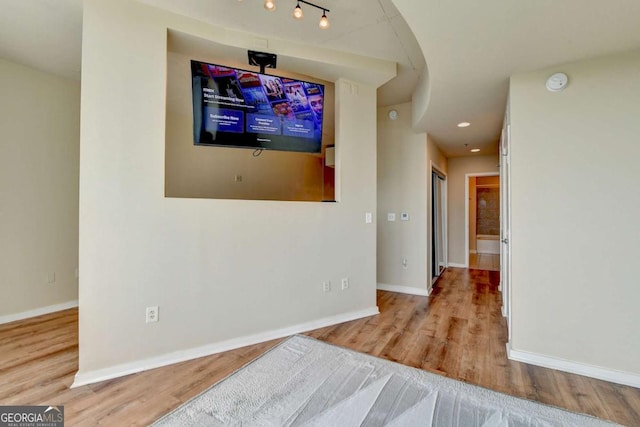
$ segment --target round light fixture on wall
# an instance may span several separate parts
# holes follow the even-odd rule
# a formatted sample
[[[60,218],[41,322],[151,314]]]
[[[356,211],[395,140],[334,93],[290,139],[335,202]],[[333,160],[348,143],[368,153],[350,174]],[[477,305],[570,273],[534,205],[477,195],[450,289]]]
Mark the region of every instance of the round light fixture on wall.
[[[396,120],[398,117],[398,111],[394,109],[393,109],[388,112],[388,116],[390,120]]]
[[[565,73],[556,73],[552,75],[548,78],[546,82],[546,89],[552,92],[557,92],[561,91],[565,88],[568,83],[568,77]]]

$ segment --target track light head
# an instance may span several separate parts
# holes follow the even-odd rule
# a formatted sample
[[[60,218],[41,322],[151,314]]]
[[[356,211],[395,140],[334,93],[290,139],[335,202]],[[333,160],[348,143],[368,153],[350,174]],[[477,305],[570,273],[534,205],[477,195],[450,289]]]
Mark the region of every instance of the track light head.
[[[264,3],[264,7],[267,11],[272,12],[276,10],[275,0],[265,0]]]
[[[321,18],[319,23],[319,27],[322,29],[327,29],[331,26],[330,25],[329,21],[326,15],[326,10],[323,10],[323,14]]]

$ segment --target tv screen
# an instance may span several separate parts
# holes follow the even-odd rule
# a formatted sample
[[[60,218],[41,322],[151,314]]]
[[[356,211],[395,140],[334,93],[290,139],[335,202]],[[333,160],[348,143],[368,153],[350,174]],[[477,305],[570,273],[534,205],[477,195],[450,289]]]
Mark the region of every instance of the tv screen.
[[[194,125],[194,140],[196,145],[234,147],[315,153],[321,153],[324,94],[324,85],[287,78],[262,74],[255,72],[191,60]]]

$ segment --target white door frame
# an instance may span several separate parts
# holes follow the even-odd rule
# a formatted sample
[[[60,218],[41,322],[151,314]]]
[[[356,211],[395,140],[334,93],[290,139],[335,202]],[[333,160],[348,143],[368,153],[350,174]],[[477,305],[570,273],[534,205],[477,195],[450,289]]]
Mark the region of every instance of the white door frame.
[[[430,160],[430,165],[428,181],[428,192],[429,208],[430,206],[428,217],[429,223],[427,228],[429,232],[427,234],[428,259],[429,293],[434,282],[440,276],[434,277],[433,274],[433,267],[431,264],[432,256],[431,252],[432,248],[433,231],[432,227],[433,221],[433,205],[432,201],[433,197],[433,190],[432,173],[436,173],[444,178],[442,197],[443,213],[443,252],[445,269],[448,265],[448,233],[447,214],[448,210],[447,201],[447,174],[431,161]]]
[[[508,339],[508,346],[511,341],[512,326],[511,297],[511,194],[510,171],[511,167],[510,162],[510,141],[511,137],[509,115],[509,105],[507,105],[500,144],[500,148],[501,206],[501,237],[501,255],[500,290],[502,294],[502,314],[507,319]]]
[[[464,267],[469,269],[469,212],[469,179],[473,177],[495,176],[499,176],[501,174],[498,172],[478,172],[476,173],[469,173],[465,174],[465,263]]]

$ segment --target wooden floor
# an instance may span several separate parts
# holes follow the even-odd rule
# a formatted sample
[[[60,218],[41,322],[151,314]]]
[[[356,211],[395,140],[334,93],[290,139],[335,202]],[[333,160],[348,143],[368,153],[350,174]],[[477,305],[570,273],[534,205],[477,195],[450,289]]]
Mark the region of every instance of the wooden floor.
[[[448,269],[437,283],[431,298],[378,291],[379,315],[313,331],[307,334],[315,338],[513,395],[589,414],[630,426],[640,425],[640,390],[633,388],[507,360],[505,352],[506,330],[504,319],[500,314],[500,297],[497,290],[499,273],[478,270]],[[92,385],[69,389],[77,368],[77,309],[62,312],[0,326],[0,405],[18,404],[65,405],[66,426],[85,425],[146,425],[199,393],[275,345],[279,340],[268,342]]]
[[[476,269],[492,271],[500,271],[500,254],[470,253],[469,256],[469,269]]]

